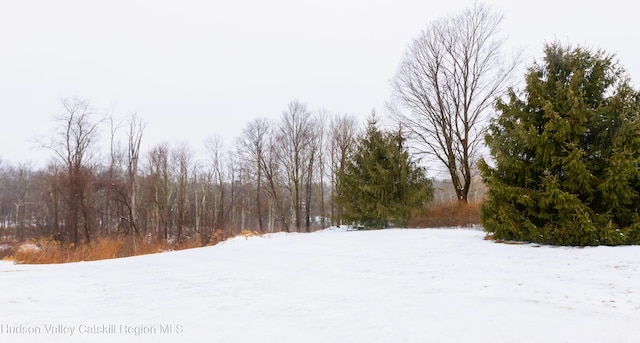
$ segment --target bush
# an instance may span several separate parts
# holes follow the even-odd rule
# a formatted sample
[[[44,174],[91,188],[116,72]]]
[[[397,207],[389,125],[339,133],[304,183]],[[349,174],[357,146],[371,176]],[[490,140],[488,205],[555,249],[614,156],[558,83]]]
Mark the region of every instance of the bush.
[[[480,224],[480,203],[467,203],[456,201],[451,202],[442,202],[432,203],[424,209],[423,213],[410,219],[408,223],[408,227],[419,228],[454,227],[468,227]]]

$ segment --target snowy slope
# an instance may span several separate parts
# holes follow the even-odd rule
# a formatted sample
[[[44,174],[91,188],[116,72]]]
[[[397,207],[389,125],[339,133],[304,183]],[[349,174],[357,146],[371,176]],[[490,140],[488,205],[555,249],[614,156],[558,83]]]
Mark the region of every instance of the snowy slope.
[[[640,342],[640,247],[562,248],[499,244],[484,240],[484,232],[464,229],[356,231],[330,229],[310,234],[276,234],[263,237],[237,238],[212,247],[114,260],[57,265],[16,265],[0,262],[0,342],[378,342]]]

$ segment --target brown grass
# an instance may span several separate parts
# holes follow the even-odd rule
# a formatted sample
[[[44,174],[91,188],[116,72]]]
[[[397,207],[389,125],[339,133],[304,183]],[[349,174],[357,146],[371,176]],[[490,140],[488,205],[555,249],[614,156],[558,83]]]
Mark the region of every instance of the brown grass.
[[[16,251],[17,247],[17,243],[12,241],[0,241],[0,260],[3,260],[14,255]]]
[[[242,230],[244,231],[240,232],[239,236],[242,236],[246,238],[244,239],[248,239],[249,237],[260,236],[262,235],[259,232],[250,230]]]
[[[132,237],[100,238],[88,244],[69,245],[50,239],[31,240],[24,243],[11,245],[11,249],[6,247],[4,259],[11,260],[17,264],[47,264],[102,260],[157,253],[172,250],[181,250],[216,244],[232,237],[229,230],[217,230],[207,244],[203,244],[200,238],[183,239],[180,243],[169,244],[162,242],[144,242],[140,240],[133,241]],[[247,238],[262,235],[255,231],[245,230],[236,235]]]
[[[149,253],[159,251],[157,245],[145,244],[138,244],[134,250],[133,243],[121,238],[100,238],[88,244],[82,244],[77,246],[71,245],[65,245],[57,241],[50,239],[42,239],[31,241],[21,245],[15,252],[12,258],[15,263],[24,264],[42,264],[61,263],[98,260],[124,257]]]
[[[422,227],[426,228],[447,227],[466,227],[481,224],[480,215],[480,203],[464,203],[455,201],[446,203],[440,202],[431,204],[420,214],[409,220],[408,227]]]

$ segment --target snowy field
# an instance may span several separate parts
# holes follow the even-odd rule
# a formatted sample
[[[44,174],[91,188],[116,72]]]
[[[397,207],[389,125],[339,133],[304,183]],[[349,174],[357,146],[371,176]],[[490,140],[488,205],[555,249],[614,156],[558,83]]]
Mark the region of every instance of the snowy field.
[[[262,237],[237,238],[212,247],[114,260],[57,265],[16,265],[0,261],[0,342],[364,342],[640,342],[640,247],[566,248],[500,244],[485,240],[482,231],[461,229],[357,231],[329,229],[311,234],[275,234]]]

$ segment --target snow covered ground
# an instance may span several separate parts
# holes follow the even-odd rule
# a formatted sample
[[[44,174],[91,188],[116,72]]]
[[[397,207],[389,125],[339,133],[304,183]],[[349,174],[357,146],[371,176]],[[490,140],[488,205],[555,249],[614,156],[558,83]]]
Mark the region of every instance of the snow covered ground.
[[[8,262],[0,262],[0,342],[410,342],[636,342],[640,340],[640,247],[573,248],[499,244],[484,240],[484,233],[478,230],[454,229],[358,231],[330,229],[310,234],[275,234],[262,237],[237,238],[212,247],[114,260],[56,265],[14,265]]]

